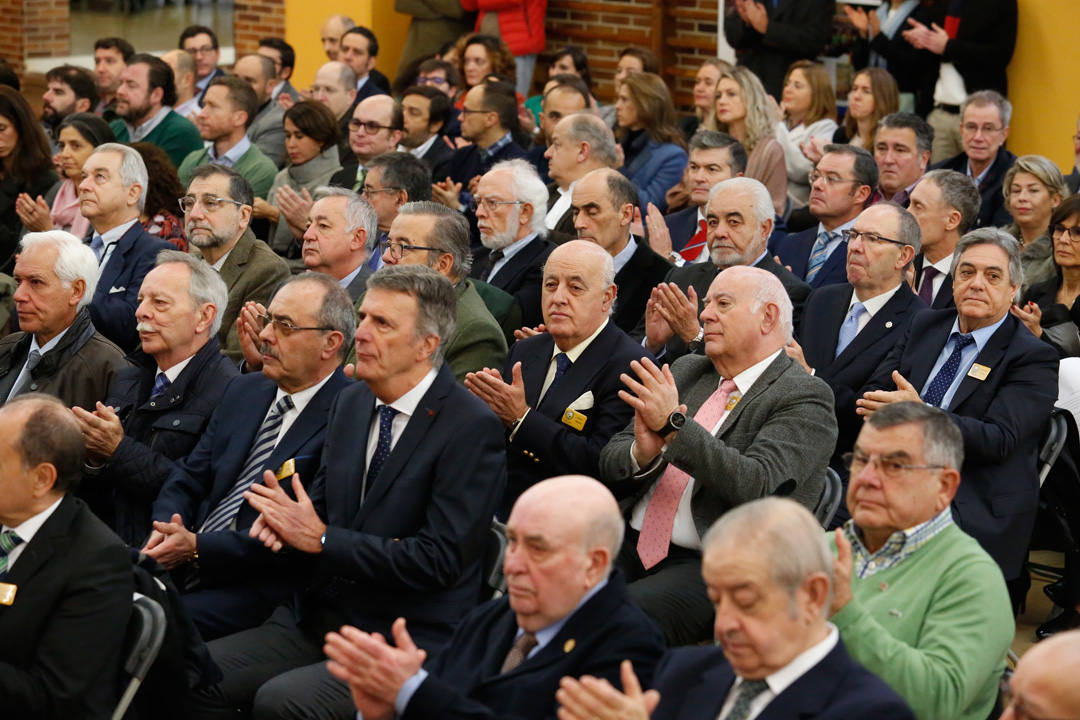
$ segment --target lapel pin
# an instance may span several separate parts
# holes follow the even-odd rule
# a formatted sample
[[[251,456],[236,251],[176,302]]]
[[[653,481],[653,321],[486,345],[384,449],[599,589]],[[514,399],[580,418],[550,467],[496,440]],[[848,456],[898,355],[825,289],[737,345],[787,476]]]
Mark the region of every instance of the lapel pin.
[[[434,409],[428,408],[427,413],[429,417],[434,417],[435,413]]]
[[[891,329],[893,326],[893,322],[891,321],[887,321],[885,324],[885,328],[887,329]]]
[[[6,583],[0,583],[0,606],[10,606],[13,604],[17,590],[17,585]]]
[[[885,592],[888,588],[888,583],[886,582],[881,582],[879,588],[881,592]]]
[[[563,647],[564,653],[569,653],[576,647],[576,642],[572,637],[565,642]]]

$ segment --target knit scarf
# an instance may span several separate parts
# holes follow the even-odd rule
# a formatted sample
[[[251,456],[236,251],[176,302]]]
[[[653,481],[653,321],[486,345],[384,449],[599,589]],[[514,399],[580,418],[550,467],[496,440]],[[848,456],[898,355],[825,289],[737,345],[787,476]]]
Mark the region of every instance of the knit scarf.
[[[950,0],[945,19],[944,28],[950,40],[956,39],[962,18],[965,0]]]
[[[64,179],[54,200],[50,215],[54,226],[66,230],[78,238],[84,238],[89,228],[89,221],[81,214],[78,193],[71,179]]]

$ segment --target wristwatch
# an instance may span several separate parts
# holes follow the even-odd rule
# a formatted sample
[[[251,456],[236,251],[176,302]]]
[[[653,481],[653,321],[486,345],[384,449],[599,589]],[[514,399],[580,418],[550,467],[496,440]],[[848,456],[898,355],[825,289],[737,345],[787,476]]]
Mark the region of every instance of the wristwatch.
[[[704,335],[704,329],[702,325],[699,330],[698,334],[686,344],[689,352],[694,353],[698,351],[702,343]]]
[[[686,415],[682,412],[676,409],[670,413],[664,426],[659,429],[657,434],[661,437],[666,437],[673,432],[676,432],[682,429],[686,421]]]

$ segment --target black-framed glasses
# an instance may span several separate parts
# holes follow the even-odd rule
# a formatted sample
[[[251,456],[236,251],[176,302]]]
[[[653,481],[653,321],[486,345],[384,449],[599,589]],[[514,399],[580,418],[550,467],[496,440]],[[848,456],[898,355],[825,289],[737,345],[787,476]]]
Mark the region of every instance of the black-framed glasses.
[[[355,119],[349,119],[348,126],[351,131],[360,131],[362,128],[367,134],[372,135],[383,129],[388,130],[394,130],[394,126],[383,125],[373,121],[363,121]]]
[[[324,332],[334,330],[331,327],[317,326],[304,327],[295,325],[291,321],[277,317],[268,312],[256,316],[263,324],[264,327],[269,324],[273,325],[277,331],[286,336],[298,331],[307,331],[312,330]]]
[[[861,238],[865,241],[875,243],[888,243],[903,247],[908,246],[908,244],[901,241],[885,237],[877,233],[860,231],[853,229],[842,230],[842,236],[845,241],[849,243]]]
[[[498,200],[487,197],[478,197],[474,196],[471,210],[474,211],[482,206],[488,213],[495,213],[499,206],[510,205],[521,205],[527,203],[524,201],[513,200],[507,201]]]
[[[406,251],[420,251],[446,253],[450,251],[437,247],[412,245],[393,240],[380,242],[380,247],[381,253],[389,252],[390,257],[396,260],[400,260]]]
[[[1055,224],[1050,226],[1050,230],[1052,237],[1062,237],[1063,240],[1066,234],[1072,242],[1080,242],[1080,226],[1068,227],[1062,224]]]
[[[404,188],[392,187],[375,188],[365,185],[363,189],[359,192],[364,197],[370,200],[371,196],[380,193],[395,193],[400,191]]]
[[[869,456],[857,451],[844,453],[841,457],[844,466],[853,477],[864,469],[866,465],[873,464],[875,470],[887,478],[894,479],[899,477],[909,470],[945,469],[945,465],[920,465],[904,463],[895,457]]]
[[[809,172],[808,176],[809,184],[812,185],[819,180],[823,180],[828,185],[834,185],[842,183],[857,182],[857,180],[853,178],[843,178],[826,175],[816,170]]]
[[[437,85],[439,86],[448,84],[448,79],[440,76],[421,76],[416,79],[416,85]]]
[[[204,195],[197,197],[188,195],[178,199],[178,203],[180,208],[184,214],[188,214],[194,207],[197,201],[207,212],[212,213],[218,211],[227,204],[232,204],[242,208],[245,203],[222,197],[210,195]]]

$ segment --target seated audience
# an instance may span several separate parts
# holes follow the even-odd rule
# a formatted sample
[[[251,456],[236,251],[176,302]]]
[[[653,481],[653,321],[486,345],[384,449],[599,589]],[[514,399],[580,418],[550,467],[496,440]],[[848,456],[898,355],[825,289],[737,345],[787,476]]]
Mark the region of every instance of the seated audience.
[[[144,206],[139,215],[139,220],[143,227],[150,235],[170,243],[181,251],[188,251],[188,244],[182,215],[177,204],[184,194],[184,187],[181,183],[175,168],[164,151],[156,145],[144,142],[136,142],[129,145],[139,153],[147,169],[147,185]]]
[[[596,677],[564,678],[557,698],[563,707],[560,720],[589,720],[598,709],[622,719],[687,720],[760,718],[887,718],[891,720],[914,720],[908,705],[877,676],[863,668],[848,653],[835,627],[826,621],[833,581],[830,552],[816,520],[806,509],[787,499],[768,498],[747,503],[724,514],[705,534],[702,572],[710,601],[714,604],[713,638],[717,647],[680,648],[669,651],[661,660],[648,693],[642,693],[636,667],[623,663],[623,691]]]
[[[310,212],[310,221],[303,237],[301,257],[307,270],[326,274],[334,278],[345,289],[357,310],[371,272],[364,264],[373,251],[371,239],[376,235],[376,215],[370,204],[358,194],[343,188],[321,187],[316,189]],[[351,348],[346,352],[346,357],[352,358]]]
[[[121,82],[121,78],[124,70],[135,54],[134,47],[126,40],[119,37],[104,37],[96,40],[94,44],[94,72],[97,84],[99,98],[98,104],[92,111],[110,123],[117,118],[115,110],[117,102],[116,94]]]
[[[882,203],[863,210],[848,231],[849,237],[845,244],[847,282],[816,289],[809,297],[801,325],[796,332],[799,342],[790,343],[786,351],[809,372],[826,381],[833,392],[839,438],[830,465],[846,480],[841,456],[851,449],[863,423],[856,411],[856,400],[872,374],[896,344],[903,338],[912,319],[926,307],[905,281],[905,273],[920,249],[920,226],[911,214],[893,203]],[[842,502],[833,525],[839,525],[849,516]]]
[[[338,161],[350,159],[348,122],[351,120],[354,107],[356,75],[346,63],[333,61],[322,65],[316,73],[311,89],[311,99],[318,101],[330,110],[337,124],[338,132],[336,141],[339,154]],[[285,101],[278,104],[289,106],[286,110],[291,108],[295,103]]]
[[[1062,358],[1080,356],[1080,336],[1076,322],[1080,317],[1073,312],[1080,293],[1080,212],[1080,196],[1072,196],[1056,208],[1050,220],[1050,235],[1052,239],[1054,273],[1050,279],[1032,284],[1024,295],[1018,306],[1012,307],[1012,312],[1037,336],[1054,346]]]
[[[79,426],[62,402],[41,394],[30,394],[0,408],[0,453],[4,460],[4,501],[0,510],[0,568],[4,605],[0,618],[0,701],[6,717],[51,720],[110,717],[116,703],[134,589],[130,557],[122,543],[74,494],[80,479],[84,454]]]
[[[33,196],[26,192],[20,193],[16,200],[15,210],[25,229],[30,232],[42,232],[56,228],[68,232],[80,239],[86,237],[90,222],[81,214],[77,186],[83,178],[83,166],[96,146],[116,140],[105,120],[89,113],[72,113],[63,119],[57,127],[59,153],[54,158],[54,162],[63,177],[50,205],[41,194]]]
[[[340,36],[337,60],[348,65],[356,75],[356,97],[353,105],[367,98],[386,93],[385,77],[377,78],[375,72],[379,46],[375,33],[368,28],[358,25],[348,29]]]
[[[133,366],[123,368],[114,376],[106,400],[91,411],[73,408],[86,441],[87,460],[83,495],[97,500],[93,508],[127,544],[141,547],[151,532],[151,506],[176,463],[189,454],[205,431],[212,412],[221,400],[226,384],[238,373],[236,365],[221,355],[217,335],[228,294],[224,283],[213,269],[184,252],[161,251],[154,269],[147,274],[140,289],[138,310],[141,349],[128,357]]]
[[[836,121],[836,97],[827,72],[822,64],[809,60],[799,60],[790,66],[784,80],[783,93],[774,126],[775,136],[784,151],[788,182],[788,197],[793,207],[801,207],[807,204],[810,191],[807,177],[814,168],[814,164],[804,151],[817,137],[822,141],[833,137],[838,127]]]
[[[990,227],[968,232],[957,245],[953,270],[955,310],[928,311],[914,318],[903,341],[899,342],[874,373],[862,398],[857,400],[858,414],[866,416],[893,402],[912,401],[943,408],[962,431],[966,461],[961,469],[964,479],[952,505],[958,527],[976,539],[998,564],[1008,584],[1015,609],[1026,594],[1028,583],[1024,568],[1038,500],[1037,455],[1048,416],[1057,395],[1057,352],[1034,336],[1009,312],[1023,277],[1018,243],[1006,233]]]
[[[105,143],[97,147],[84,164],[83,171],[84,178],[78,187],[82,214],[89,220],[93,232],[89,247],[95,253],[100,275],[89,306],[90,315],[101,334],[126,351],[133,349],[139,341],[134,314],[138,304],[137,295],[145,274],[153,267],[158,251],[172,247],[168,243],[150,234],[138,220],[146,208],[148,177],[147,167],[137,149],[118,143]]]
[[[458,39],[457,45],[457,69],[462,82],[461,91],[454,106],[463,110],[465,98],[469,91],[478,86],[486,83],[489,76],[494,75],[505,78],[516,77],[516,69],[513,55],[507,45],[500,38],[487,34],[475,33]],[[512,93],[516,86],[510,85]]]
[[[476,282],[468,277],[472,262],[467,221],[462,215],[440,204],[427,201],[412,201],[402,205],[396,213],[386,238],[378,247],[385,265],[424,265],[437,271],[452,283],[457,299],[454,328],[442,351],[445,362],[459,382],[463,382],[468,373],[478,372],[485,368],[501,368],[506,360],[507,346],[503,331],[476,289]]]
[[[196,89],[200,106],[203,104],[209,84],[215,79],[224,75],[224,71],[217,65],[220,59],[220,49],[217,36],[211,28],[201,25],[192,25],[185,28],[181,33],[179,40],[179,47],[187,52],[195,59],[196,67]]]
[[[710,192],[707,208],[709,263],[693,263],[673,268],[662,284],[654,289],[646,306],[645,317],[635,330],[634,337],[642,337],[644,346],[659,358],[669,363],[687,353],[700,353],[704,346],[704,330],[700,319],[710,287],[719,271],[734,266],[752,266],[778,276],[793,306],[793,318],[796,327],[811,287],[775,260],[766,247],[772,230],[774,217],[768,191],[761,183],[753,179],[736,177],[718,183]]]
[[[678,124],[683,133],[685,139],[688,143],[701,126],[703,121],[713,110],[715,102],[716,86],[722,73],[731,69],[731,64],[716,57],[706,57],[695,75],[693,90],[694,113],[680,119]]]
[[[1068,717],[1080,704],[1080,686],[1071,680],[1080,669],[1080,631],[1072,631],[1040,643],[1027,651],[1019,661],[1003,692],[1005,708],[1001,720],[1020,720],[1024,717]]]
[[[210,643],[211,656],[224,672],[224,681],[201,692],[202,718],[249,708],[255,716],[352,718],[355,712],[347,684],[328,674],[322,649],[325,634],[347,624],[389,638],[396,618],[403,616],[415,641],[434,654],[448,641],[456,624],[479,600],[492,514],[505,486],[505,454],[502,426],[488,408],[457,383],[441,361],[439,346],[453,328],[455,297],[450,281],[429,268],[411,266],[381,269],[369,279],[356,333],[357,380],[338,393],[329,420],[319,473],[293,477],[294,501],[271,473],[245,495],[260,517],[251,533],[276,550],[286,547],[310,570],[310,583],[291,608],[281,607],[263,626]],[[310,496],[301,482],[310,482]]]
[[[99,271],[91,251],[69,233],[54,230],[42,233],[29,233],[21,240],[14,271],[16,287],[14,299],[20,330],[0,340],[0,397],[5,401],[25,393],[43,393],[57,397],[68,407],[77,406],[93,411],[97,402],[104,399],[113,376],[126,365],[121,350],[97,331],[87,307],[95,292]]]
[[[663,630],[669,645],[693,644],[707,638],[712,608],[701,579],[702,536],[715,519],[738,504],[773,494],[789,495],[807,507],[815,507],[823,490],[826,467],[838,434],[830,389],[824,381],[811,377],[782,350],[792,337],[792,301],[775,275],[757,268],[730,267],[718,274],[708,290],[704,312],[705,355],[689,355],[662,369],[647,359],[630,364],[633,372],[620,376],[628,389],[619,395],[634,409],[634,422],[614,436],[600,455],[601,477],[623,500],[629,526],[618,563],[631,581],[631,594]]]
[[[596,243],[613,258],[614,281],[618,294],[609,313],[612,323],[625,332],[632,332],[644,315],[646,304],[654,287],[664,279],[672,268],[672,264],[656,253],[645,240],[631,234],[630,229],[637,204],[637,190],[629,180],[611,168],[603,168],[589,173],[576,183],[573,193],[571,209],[578,238]]]
[[[179,167],[188,154],[202,147],[202,140],[198,130],[191,121],[171,109],[177,99],[172,69],[161,59],[145,53],[137,53],[128,63],[122,74],[122,81],[117,91],[116,119],[110,125],[119,143],[145,141],[161,147],[168,155],[174,166]]]
[[[722,73],[716,87],[713,112],[704,122],[705,128],[726,133],[741,144],[748,155],[746,163],[745,175],[761,182],[768,189],[776,215],[783,216],[787,203],[787,173],[783,148],[776,138],[776,132],[767,109],[767,97],[759,79],[749,70],[743,67],[736,67]]]
[[[684,140],[677,126],[672,98],[664,81],[654,73],[630,73],[620,82],[616,104],[618,127],[617,136],[624,152],[624,165],[619,170],[638,187],[640,207],[646,209],[651,202],[663,212],[667,207],[666,192],[680,181],[687,162]]]
[[[97,103],[98,98],[94,75],[88,69],[66,64],[50,69],[45,75],[46,89],[42,96],[41,122],[50,143],[50,154],[54,155],[58,151],[57,138],[58,127],[62,120],[72,113],[85,113],[91,111]]]
[[[545,84],[542,98],[538,131],[533,138],[533,144],[526,152],[526,159],[535,166],[545,184],[550,184],[551,179],[548,173],[548,163],[545,152],[551,141],[551,135],[556,124],[564,117],[574,114],[588,111],[590,97],[587,88],[578,76],[572,75],[555,75]]]
[[[542,320],[541,284],[542,268],[554,246],[545,236],[544,217],[541,213],[546,206],[547,190],[532,167],[526,161],[519,159],[498,163],[476,183],[475,212],[483,248],[475,252],[471,277],[484,281],[514,296],[522,310],[522,322],[529,327],[537,326]]]
[[[590,113],[576,113],[563,118],[554,125],[545,154],[548,164],[548,172],[552,181],[548,186],[548,203],[544,224],[553,242],[561,243],[575,236],[574,218],[571,206],[573,189],[578,180],[593,170],[616,166],[616,147],[613,134],[600,118]]]
[[[193,248],[192,255],[203,260],[219,274],[227,289],[227,303],[217,307],[218,330],[214,332],[222,353],[234,361],[242,359],[241,344],[237,321],[246,302],[266,304],[279,285],[290,277],[289,265],[262,241],[256,238],[250,227],[254,194],[248,181],[234,170],[215,164],[195,168],[186,194],[180,201],[188,237]],[[215,97],[212,91],[208,96],[208,105]]]
[[[857,72],[853,78],[847,97],[848,105],[842,122],[831,139],[832,143],[850,143],[874,153],[875,139],[882,118],[897,112],[899,108],[898,93],[895,80],[887,71],[879,67],[869,67]],[[823,147],[828,141],[818,136],[804,146],[804,153],[816,165],[824,151]]]
[[[255,104],[254,113],[247,128],[246,135],[250,142],[260,150],[274,165],[277,170],[284,167],[286,159],[283,122],[284,109],[275,99],[274,92],[280,90],[284,84],[276,73],[274,60],[261,53],[242,57],[234,66],[233,73],[251,86],[255,95]],[[285,97],[292,97],[287,92]]]
[[[916,256],[914,263],[914,288],[923,302],[935,309],[954,308],[952,272],[955,248],[960,239],[976,223],[980,202],[979,192],[971,178],[959,172],[948,170],[932,170],[926,174],[911,193],[909,209],[921,227],[922,249]]]
[[[310,202],[310,193],[319,186],[327,185],[331,177],[342,168],[338,160],[336,123],[330,110],[318,101],[305,100],[295,104],[284,114],[285,141],[289,164],[276,175],[266,200],[256,198],[252,217],[269,220],[272,230],[268,243],[275,252],[287,258],[297,258],[300,253],[296,240],[302,236],[306,226],[306,217],[296,217],[300,209]],[[278,199],[279,190],[283,196]]]
[[[397,150],[406,151],[424,161],[434,178],[444,178],[449,174],[446,165],[453,153],[453,148],[447,143],[445,133],[450,122],[451,103],[442,92],[432,86],[418,85],[405,89],[400,102],[403,118],[402,134]]]
[[[298,588],[299,573],[247,534],[260,513],[244,501],[244,492],[267,474],[288,480],[298,477],[309,483],[315,474],[324,442],[330,405],[349,382],[338,367],[355,324],[351,303],[335,281],[322,274],[299,275],[281,286],[270,303],[259,336],[263,361],[262,372],[241,375],[229,383],[191,453],[174,465],[152,507],[153,531],[142,550],[183,580],[184,605],[203,638],[208,640],[259,625]],[[286,328],[309,328],[306,332]]]
[[[176,93],[176,100],[174,106],[174,110],[183,117],[193,120],[198,115],[200,108],[200,93],[196,85],[196,62],[192,55],[183,49],[174,49],[162,54],[160,58],[172,68]]]
[[[299,93],[291,83],[291,78],[295,69],[296,54],[294,47],[279,37],[266,37],[259,40],[258,54],[271,59],[274,64],[277,82],[272,89],[271,98],[274,102],[283,94],[295,101],[300,99]]]
[[[489,367],[466,376],[466,387],[488,404],[507,428],[508,486],[497,516],[504,519],[515,501],[527,489],[544,478],[576,468],[595,474],[599,469],[600,452],[611,437],[631,420],[632,410],[620,397],[620,374],[629,370],[631,362],[644,356],[641,347],[608,319],[616,292],[612,257],[596,244],[576,239],[554,249],[544,265],[542,305],[546,332],[515,342],[503,371]]]
[[[332,177],[329,184],[348,188],[358,193],[363,187],[368,165],[373,158],[395,150],[402,137],[403,123],[402,108],[389,95],[379,94],[362,100],[357,103],[348,124],[348,140],[352,160],[342,162],[342,169]]]
[[[432,176],[426,165],[422,161],[407,153],[396,151],[391,151],[375,157],[369,162],[361,193],[375,210],[377,221],[377,231],[368,239],[373,259],[367,264],[373,271],[382,265],[381,251],[376,250],[377,243],[385,238],[394,219],[403,205],[408,202],[431,200]]]
[[[424,655],[411,641],[403,619],[394,626],[396,649],[349,625],[326,637],[331,673],[348,683],[358,710],[364,718],[403,717],[542,719],[556,716],[556,692],[561,678],[586,673],[618,684],[620,662],[633,662],[646,684],[664,647],[658,631],[628,597],[624,578],[612,566],[624,533],[616,498],[598,482],[586,476],[564,476],[542,481],[525,492],[513,507],[507,527],[508,547],[502,564],[510,589],[505,597],[491,601],[467,614],[438,658],[422,667]],[[537,544],[545,548],[541,555],[532,550]]]
[[[48,139],[35,117],[34,111],[19,92],[7,86],[0,86],[0,121],[4,126],[4,136],[0,145],[0,272],[10,273],[13,266],[16,247],[24,229],[20,215],[17,210],[20,194],[36,199],[48,195],[58,179],[53,167]]]
[[[195,168],[212,163],[232,169],[248,181],[256,197],[265,198],[278,172],[275,165],[248,136],[247,131],[258,112],[258,99],[250,84],[240,77],[226,76],[212,80],[204,95],[201,110],[196,121],[201,136],[207,143],[206,147],[190,153],[179,167],[178,174],[181,183],[186,186],[190,183],[192,172]]]
[[[879,123],[872,149],[879,174],[879,184],[871,201],[890,200],[906,208],[909,204],[910,194],[926,171],[930,156],[933,137],[933,128],[921,118],[913,114],[897,112],[886,116]]]
[[[851,472],[846,501],[853,517],[832,539],[837,550],[830,617],[855,660],[882,679],[910,704],[919,720],[938,718],[981,720],[992,717],[1005,660],[1014,633],[1007,593],[998,567],[984,549],[955,523],[952,503],[958,489],[976,479],[961,471],[968,443],[954,415],[918,402],[897,402],[869,416],[846,460]]]
[[[934,165],[934,169],[941,168],[958,171],[971,177],[979,188],[981,203],[976,227],[1004,226],[1010,221],[1009,211],[1004,204],[1004,175],[1016,160],[1016,156],[1004,148],[1010,129],[1009,125],[1012,113],[1012,104],[995,90],[981,90],[967,96],[961,106],[960,136],[963,152]]]
[[[1027,155],[1017,158],[1014,164],[1006,171],[1002,187],[1005,205],[1014,222],[1004,229],[1020,242],[1024,281],[1022,291],[1026,292],[1031,285],[1047,281],[1055,275],[1053,243],[1050,234],[1051,217],[1068,193],[1063,176],[1057,166],[1047,158],[1037,155]]]
[[[844,235],[867,205],[878,183],[878,169],[871,154],[859,146],[847,144],[831,144],[825,146],[823,156],[809,176],[811,187],[808,209],[812,217],[818,221],[817,225],[801,232],[790,234],[774,242],[771,249],[782,264],[788,266],[795,275],[803,279],[813,288],[846,281],[847,242]]]

